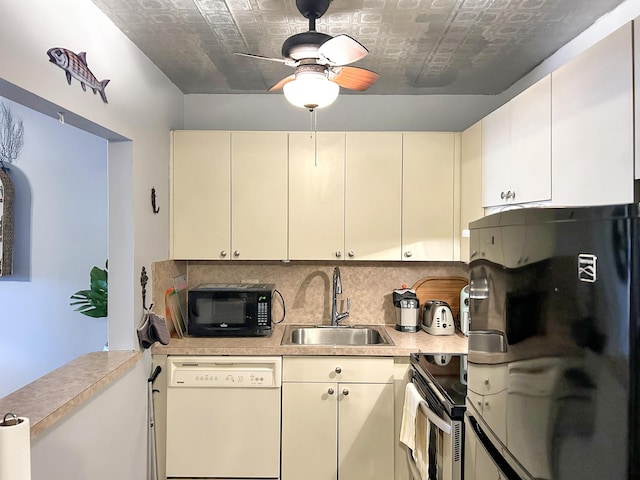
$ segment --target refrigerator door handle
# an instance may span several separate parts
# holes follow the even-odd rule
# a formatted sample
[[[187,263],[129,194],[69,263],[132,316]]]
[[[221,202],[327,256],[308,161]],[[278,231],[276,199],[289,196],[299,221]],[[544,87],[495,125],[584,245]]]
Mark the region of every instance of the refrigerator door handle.
[[[492,442],[475,418],[471,415],[467,415],[469,425],[470,425],[473,432],[484,449],[496,466],[507,480],[524,480],[511,466]]]

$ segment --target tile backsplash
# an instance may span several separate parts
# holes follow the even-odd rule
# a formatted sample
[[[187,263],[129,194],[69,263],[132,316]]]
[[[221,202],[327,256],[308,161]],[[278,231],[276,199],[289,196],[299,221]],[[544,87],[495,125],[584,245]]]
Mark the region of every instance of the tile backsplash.
[[[272,319],[277,323],[286,311],[284,323],[301,324],[328,324],[330,320],[333,270],[336,265],[340,267],[343,294],[338,297],[340,311],[345,311],[347,296],[351,302],[350,315],[343,324],[395,324],[395,312],[392,302],[392,291],[404,284],[410,287],[423,278],[432,277],[468,277],[468,265],[461,262],[298,262],[232,262],[180,261],[166,260],[152,264],[154,308],[159,314],[164,314],[164,291],[172,285],[172,278],[177,275],[187,274],[189,288],[208,282],[249,282],[272,283],[284,298],[285,310],[277,294],[273,302]]]

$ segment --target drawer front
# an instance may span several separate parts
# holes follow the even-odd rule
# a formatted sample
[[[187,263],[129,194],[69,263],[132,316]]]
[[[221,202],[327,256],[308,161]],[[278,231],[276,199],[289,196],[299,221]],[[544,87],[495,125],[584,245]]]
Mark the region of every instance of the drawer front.
[[[499,365],[480,365],[468,363],[468,390],[483,395],[497,393],[507,388],[508,370],[507,364]]]
[[[329,357],[314,356],[310,357],[283,357],[283,382],[351,382],[374,383],[393,383],[393,368],[394,362],[392,357]]]

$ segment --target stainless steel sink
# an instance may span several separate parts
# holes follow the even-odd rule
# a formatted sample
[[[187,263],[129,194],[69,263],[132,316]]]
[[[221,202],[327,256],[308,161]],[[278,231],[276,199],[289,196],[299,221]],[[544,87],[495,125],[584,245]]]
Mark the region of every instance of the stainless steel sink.
[[[282,345],[305,345],[316,346],[320,345],[353,346],[395,345],[382,326],[316,326],[288,325],[285,329],[282,342]]]

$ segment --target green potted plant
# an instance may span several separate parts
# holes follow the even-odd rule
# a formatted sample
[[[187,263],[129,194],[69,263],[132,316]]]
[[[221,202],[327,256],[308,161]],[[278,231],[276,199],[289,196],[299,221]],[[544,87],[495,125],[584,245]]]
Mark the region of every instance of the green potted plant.
[[[95,318],[107,317],[108,311],[108,275],[107,271],[108,265],[108,261],[103,269],[94,266],[90,272],[90,289],[86,290],[81,290],[73,294],[70,298],[73,302],[69,302],[71,306],[77,306],[75,310],[87,316]]]

